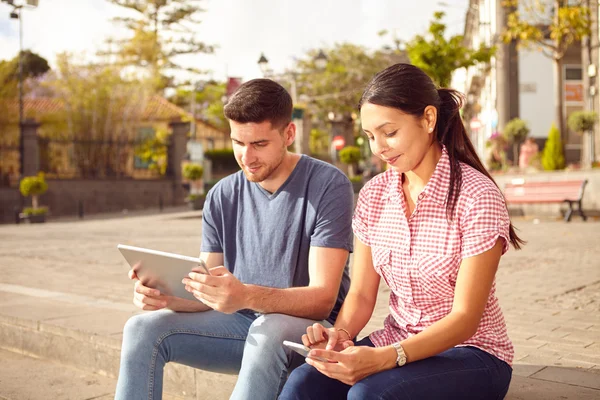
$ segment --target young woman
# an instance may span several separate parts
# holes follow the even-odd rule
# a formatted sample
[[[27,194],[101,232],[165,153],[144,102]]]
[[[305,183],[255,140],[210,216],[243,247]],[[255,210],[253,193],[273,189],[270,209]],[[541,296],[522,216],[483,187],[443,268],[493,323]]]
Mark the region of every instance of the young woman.
[[[369,140],[372,152],[388,164],[388,169],[368,182],[360,193],[353,221],[356,240],[351,288],[333,328],[328,329],[319,324],[313,325],[302,338],[304,344],[312,348],[307,363],[293,372],[279,399],[503,399],[508,389],[512,373],[513,346],[507,335],[505,323],[495,292],[494,278],[501,257],[511,244],[518,249],[523,242],[515,233],[510,221],[502,194],[483,166],[467,136],[459,112],[463,98],[454,90],[437,88],[424,72],[412,65],[396,64],[377,74],[368,85],[359,104],[363,130]],[[355,344],[352,340],[368,323],[375,305],[381,277],[390,288],[389,313],[382,328]],[[310,356],[327,358],[330,362],[319,362]]]

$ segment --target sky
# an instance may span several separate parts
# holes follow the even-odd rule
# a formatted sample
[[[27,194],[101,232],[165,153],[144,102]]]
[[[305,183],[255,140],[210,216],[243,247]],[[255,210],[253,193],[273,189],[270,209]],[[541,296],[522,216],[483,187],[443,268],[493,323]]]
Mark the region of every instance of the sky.
[[[449,34],[461,34],[464,30],[464,22],[468,0],[364,0],[206,0],[201,3],[206,11],[199,16],[202,21],[195,34],[200,41],[218,46],[214,54],[192,56],[182,61],[197,68],[212,71],[210,77],[221,80],[228,76],[239,77],[246,80],[263,76],[257,62],[262,52],[269,59],[269,67],[276,73],[293,66],[295,58],[300,58],[310,49],[333,47],[335,43],[348,42],[375,49],[392,42],[378,36],[377,32],[386,29],[405,40],[426,31],[434,11],[445,11]],[[105,45],[105,40],[110,36],[127,34],[110,21],[111,16],[126,15],[124,10],[104,0],[39,0],[39,8],[23,10],[23,46],[41,55],[53,65],[57,54],[64,51],[72,52],[84,58],[92,58],[96,51]],[[11,7],[5,3],[0,3],[0,59],[10,59],[18,54],[19,44],[18,20],[9,19]],[[13,0],[19,5],[25,0]]]

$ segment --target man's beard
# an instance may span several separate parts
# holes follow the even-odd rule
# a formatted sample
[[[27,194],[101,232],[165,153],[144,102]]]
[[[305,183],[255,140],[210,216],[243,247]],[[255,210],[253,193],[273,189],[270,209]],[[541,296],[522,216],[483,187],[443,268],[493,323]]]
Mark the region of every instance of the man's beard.
[[[242,167],[244,174],[249,181],[257,183],[262,182],[268,179],[273,173],[273,172],[279,168],[283,161],[285,152],[278,161],[272,164],[268,165],[261,165],[259,170],[255,173],[247,171],[245,167]]]

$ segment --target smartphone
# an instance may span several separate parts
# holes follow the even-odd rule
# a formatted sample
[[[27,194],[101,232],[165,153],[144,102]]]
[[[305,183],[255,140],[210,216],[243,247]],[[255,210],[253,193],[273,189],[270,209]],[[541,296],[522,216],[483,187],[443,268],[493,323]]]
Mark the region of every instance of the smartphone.
[[[301,344],[296,343],[288,341],[283,341],[283,344],[287,347],[306,358],[311,349]],[[330,362],[329,360],[321,357],[313,357],[311,356],[310,358],[323,362]]]
[[[204,260],[200,259],[199,258],[198,267],[203,271],[201,272],[207,275],[211,275],[207,266]]]

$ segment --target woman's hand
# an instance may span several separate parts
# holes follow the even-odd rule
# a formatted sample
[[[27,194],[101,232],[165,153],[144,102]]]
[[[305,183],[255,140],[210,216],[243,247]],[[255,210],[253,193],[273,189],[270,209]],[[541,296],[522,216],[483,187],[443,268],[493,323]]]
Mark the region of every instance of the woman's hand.
[[[380,348],[376,348],[365,346],[350,346],[340,352],[330,350],[316,349],[311,350],[305,362],[314,367],[326,376],[340,381],[348,385],[353,385],[359,381],[375,373],[395,367],[396,351],[390,346]],[[330,361],[328,362],[321,362],[311,357],[321,357]]]
[[[349,347],[354,345],[354,344],[344,331],[337,330],[336,328],[326,328],[318,322],[307,328],[307,333],[302,336],[302,341],[304,345],[313,349],[324,349],[328,350],[341,351]]]

